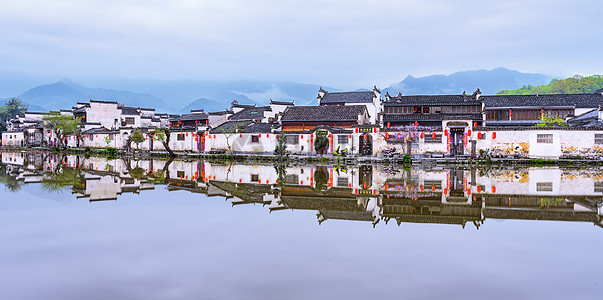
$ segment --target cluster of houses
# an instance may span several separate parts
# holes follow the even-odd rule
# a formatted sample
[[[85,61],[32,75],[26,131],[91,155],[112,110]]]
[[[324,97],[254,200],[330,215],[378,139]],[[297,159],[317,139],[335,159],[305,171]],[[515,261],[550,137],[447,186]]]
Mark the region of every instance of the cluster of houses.
[[[393,170],[380,165],[365,165],[342,167],[304,165],[287,167],[281,173],[271,165],[255,165],[245,164],[225,165],[196,160],[188,161],[159,159],[137,160],[109,159],[101,157],[63,156],[47,153],[3,152],[2,163],[6,168],[6,175],[20,183],[49,183],[56,178],[78,198],[87,199],[91,202],[116,200],[123,194],[155,189],[157,184],[166,185],[168,190],[187,191],[230,200],[232,205],[261,204],[271,211],[290,210],[315,210],[319,224],[329,220],[348,220],[369,222],[375,225],[380,222],[455,224],[464,226],[468,223],[479,227],[488,219],[541,220],[587,222],[603,227],[603,171],[599,169],[563,169],[558,167],[511,169],[490,169],[487,173],[476,169],[412,168],[405,170]],[[77,172],[73,182],[65,181],[60,172]]]
[[[87,103],[79,103],[70,110],[61,110],[61,114],[72,115],[81,121],[81,133],[64,137],[63,144],[74,148],[91,147],[95,148],[110,147],[121,149],[126,147],[134,130],[139,130],[146,139],[133,146],[138,149],[152,151],[166,151],[164,143],[158,141],[156,128],[170,131],[168,146],[174,152],[211,153],[224,152],[254,154],[272,154],[278,143],[277,136],[286,135],[286,152],[294,155],[341,154],[359,156],[380,157],[393,151],[416,156],[439,157],[475,157],[480,156],[530,158],[603,158],[603,90],[588,94],[522,95],[482,96],[478,88],[473,94],[449,95],[383,95],[375,86],[371,91],[333,92],[318,90],[318,106],[297,106],[291,101],[272,101],[266,106],[243,105],[234,100],[229,110],[214,112],[194,110],[184,115],[159,114],[150,108],[129,107],[113,101],[91,100]],[[58,145],[58,137],[50,130],[44,127],[43,113],[26,112],[7,122],[8,131],[2,133],[2,146],[7,147],[44,147]],[[565,120],[565,126],[537,127],[544,115]],[[318,151],[315,146],[319,136],[328,138],[327,148]]]

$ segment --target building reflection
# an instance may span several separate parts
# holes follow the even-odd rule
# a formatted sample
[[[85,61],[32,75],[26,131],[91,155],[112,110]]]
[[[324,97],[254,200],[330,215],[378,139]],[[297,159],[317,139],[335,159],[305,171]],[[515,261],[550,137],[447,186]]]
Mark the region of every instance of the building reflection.
[[[291,210],[310,210],[316,212],[318,224],[331,220],[341,220],[370,222],[374,226],[381,222],[387,224],[394,222],[398,225],[405,223],[455,224],[464,227],[469,223],[478,228],[488,219],[541,220],[589,222],[603,227],[603,168],[566,169],[557,167],[537,168],[440,168],[436,167],[403,169],[379,165],[345,166],[293,166],[282,167],[270,165],[226,164],[198,161],[154,159],[140,160],[109,159],[100,157],[64,156],[36,153],[2,152],[2,176],[4,184],[12,190],[20,184],[39,183],[48,191],[67,190],[77,197],[94,201],[117,200],[123,193],[136,193],[162,186],[171,191],[180,190],[228,199],[232,205],[261,204],[270,211]]]

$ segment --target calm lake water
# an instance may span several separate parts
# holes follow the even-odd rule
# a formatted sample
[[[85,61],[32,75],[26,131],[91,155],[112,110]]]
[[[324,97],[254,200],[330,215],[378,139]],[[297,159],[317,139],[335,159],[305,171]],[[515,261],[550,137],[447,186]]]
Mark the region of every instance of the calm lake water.
[[[379,166],[291,166],[279,169],[271,165],[228,165],[203,161],[125,160],[3,152],[0,170],[0,299],[322,299],[341,298],[476,299],[601,299],[603,292],[603,227],[603,168],[570,169],[558,168],[414,168],[402,169]]]

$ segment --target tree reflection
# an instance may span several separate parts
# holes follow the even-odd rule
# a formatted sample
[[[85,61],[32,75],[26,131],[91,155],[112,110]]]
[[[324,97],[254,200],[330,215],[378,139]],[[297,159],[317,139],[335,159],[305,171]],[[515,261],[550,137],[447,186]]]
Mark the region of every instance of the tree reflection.
[[[69,188],[69,189],[82,182],[81,171],[75,168],[69,168],[60,166],[51,172],[45,173],[42,182],[42,186],[43,190],[49,192],[60,193]]]
[[[21,190],[22,186],[22,182],[13,177],[8,174],[6,166],[2,165],[0,165],[0,183],[4,184],[6,189],[7,190],[11,192],[17,192]]]

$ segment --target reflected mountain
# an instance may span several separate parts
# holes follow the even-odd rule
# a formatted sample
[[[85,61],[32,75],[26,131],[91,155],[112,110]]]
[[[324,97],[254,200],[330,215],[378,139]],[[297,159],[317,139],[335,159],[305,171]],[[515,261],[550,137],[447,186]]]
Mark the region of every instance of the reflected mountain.
[[[20,152],[3,152],[0,168],[0,181],[8,190],[18,192],[23,184],[40,184],[45,192],[69,191],[77,198],[87,199],[91,202],[116,200],[124,193],[138,194],[142,191],[164,188],[170,191],[186,191],[229,200],[232,205],[261,204],[270,212],[285,210],[315,210],[318,224],[331,220],[362,221],[372,224],[407,223],[451,224],[465,226],[469,223],[479,229],[487,219],[536,220],[588,222],[603,227],[603,168],[586,168],[578,169],[554,167],[540,168],[421,168],[401,169],[379,165],[343,166],[283,166],[240,164],[225,164],[202,161],[169,160],[161,159],[135,160]]]

